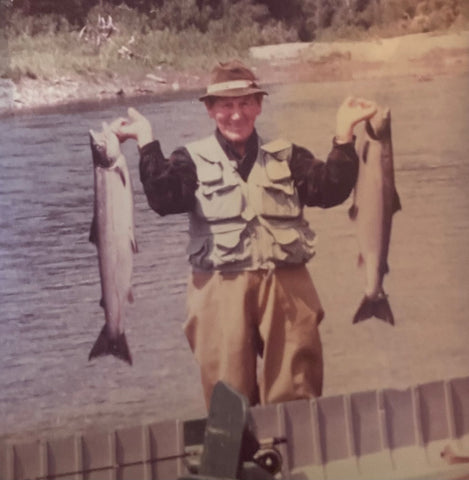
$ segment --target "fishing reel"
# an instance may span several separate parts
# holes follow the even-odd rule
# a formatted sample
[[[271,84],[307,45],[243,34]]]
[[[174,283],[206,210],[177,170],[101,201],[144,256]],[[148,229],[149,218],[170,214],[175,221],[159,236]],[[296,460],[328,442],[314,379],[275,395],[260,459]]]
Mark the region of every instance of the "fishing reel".
[[[253,457],[253,461],[263,469],[269,473],[274,476],[281,471],[283,460],[281,454],[277,448],[272,444],[272,447],[262,447],[255,453]]]
[[[251,478],[255,475],[255,478],[261,480],[272,480],[276,474],[281,472],[283,461],[280,451],[273,445],[269,447],[262,447],[253,455],[251,459],[242,462],[241,468],[236,478],[240,480]],[[185,477],[178,480],[198,479],[199,480],[202,478],[200,474],[201,466],[201,457],[204,449],[200,448],[186,449],[186,455],[184,459],[185,466],[193,477]],[[204,477],[205,478],[215,479],[220,477]],[[263,439],[262,443],[266,442]]]

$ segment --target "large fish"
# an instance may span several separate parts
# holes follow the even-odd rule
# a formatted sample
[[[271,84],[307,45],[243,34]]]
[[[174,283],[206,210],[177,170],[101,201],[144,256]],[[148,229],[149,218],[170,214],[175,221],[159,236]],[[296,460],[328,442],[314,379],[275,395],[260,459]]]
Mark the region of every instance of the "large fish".
[[[353,319],[353,324],[374,316],[393,325],[395,320],[383,287],[383,281],[385,274],[389,272],[388,261],[388,254],[393,214],[401,208],[400,200],[395,187],[391,130],[391,116],[389,108],[385,109],[380,107],[371,120],[366,121],[357,141],[357,151],[360,161],[358,179],[355,187],[353,204],[349,211],[349,215],[356,227],[359,249],[359,265],[364,266],[366,279],[365,295]]]
[[[131,287],[131,280],[133,264],[133,254],[138,250],[134,235],[133,200],[131,182],[125,158],[121,152],[119,141],[108,125],[104,123],[102,132],[98,133],[90,130],[90,139],[94,168],[94,215],[89,238],[97,247],[102,294],[101,303],[105,313],[105,324],[89,355],[89,359],[103,355],[111,354],[131,364],[132,359],[124,331],[125,305],[129,302],[133,302]]]

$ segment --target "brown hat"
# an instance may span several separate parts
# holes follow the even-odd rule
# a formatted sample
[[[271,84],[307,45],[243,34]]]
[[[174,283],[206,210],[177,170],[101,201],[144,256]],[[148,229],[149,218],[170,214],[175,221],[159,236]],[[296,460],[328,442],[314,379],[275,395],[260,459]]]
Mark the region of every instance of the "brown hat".
[[[198,99],[202,101],[210,97],[234,97],[260,93],[265,95],[269,94],[265,90],[261,89],[256,82],[256,78],[253,72],[248,68],[240,60],[231,60],[217,65],[212,69],[210,83],[205,94]]]

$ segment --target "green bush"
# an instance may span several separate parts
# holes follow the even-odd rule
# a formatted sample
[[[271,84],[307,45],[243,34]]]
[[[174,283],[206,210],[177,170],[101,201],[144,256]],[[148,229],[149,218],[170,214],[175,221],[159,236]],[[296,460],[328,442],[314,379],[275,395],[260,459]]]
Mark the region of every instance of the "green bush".
[[[32,37],[43,34],[55,34],[65,32],[69,32],[73,29],[66,18],[58,14],[45,14],[38,16],[29,15],[25,16],[19,11],[12,11],[7,20],[6,30],[9,37],[13,37],[23,35],[32,36]]]
[[[53,79],[64,75],[108,76],[114,73],[141,74],[162,66],[178,69],[207,69],[216,61],[235,56],[241,58],[246,57],[251,46],[309,40],[319,38],[323,40],[348,39],[362,39],[368,36],[383,36],[444,29],[454,25],[469,25],[469,0],[327,0],[202,0],[112,0],[100,2],[96,0],[69,0],[77,11],[86,12],[82,22],[67,20],[66,16],[54,12],[31,15],[26,15],[27,0],[20,0],[8,8],[0,0],[3,10],[8,10],[8,18],[4,17],[8,37],[10,64],[8,75],[16,81],[24,77]],[[99,16],[109,17],[117,28],[108,39],[100,36],[96,27]],[[45,12],[45,6],[54,3],[38,0],[37,11]],[[86,32],[79,34],[84,25]],[[131,8],[129,3],[139,8]]]
[[[468,3],[467,0],[389,0],[383,4],[382,11],[382,24],[395,25],[409,33],[425,32],[446,29],[452,25],[458,18],[461,12],[461,6]]]

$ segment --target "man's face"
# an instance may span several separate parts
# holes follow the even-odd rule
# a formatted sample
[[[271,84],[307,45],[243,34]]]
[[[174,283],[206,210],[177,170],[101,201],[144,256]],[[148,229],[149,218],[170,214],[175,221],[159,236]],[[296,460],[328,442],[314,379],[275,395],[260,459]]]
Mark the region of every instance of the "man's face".
[[[206,101],[206,106],[209,116],[215,120],[218,128],[224,137],[235,144],[244,144],[252,133],[254,129],[255,120],[262,110],[262,96],[250,95],[236,97],[217,97],[212,104]]]

